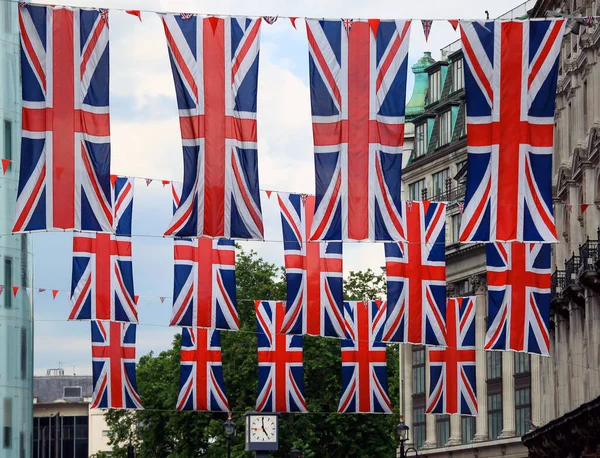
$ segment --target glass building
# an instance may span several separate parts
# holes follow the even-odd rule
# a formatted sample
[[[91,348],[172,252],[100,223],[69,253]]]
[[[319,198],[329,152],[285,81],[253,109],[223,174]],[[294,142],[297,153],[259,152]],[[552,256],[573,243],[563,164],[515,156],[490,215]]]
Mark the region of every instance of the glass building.
[[[16,2],[1,1],[0,6],[0,159],[11,160],[5,175],[0,167],[0,287],[0,298],[0,458],[29,458],[31,454],[32,433],[33,343],[33,322],[32,303],[26,288],[31,288],[32,257],[29,251],[29,243],[27,235],[11,235],[18,182],[21,122],[18,15]]]

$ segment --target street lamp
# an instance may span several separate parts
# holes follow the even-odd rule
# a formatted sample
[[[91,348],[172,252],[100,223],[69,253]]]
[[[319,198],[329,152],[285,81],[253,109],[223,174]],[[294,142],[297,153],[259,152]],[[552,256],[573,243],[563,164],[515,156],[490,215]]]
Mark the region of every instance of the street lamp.
[[[409,427],[404,422],[403,416],[402,418],[401,416],[400,421],[396,428],[400,444],[400,458],[407,458],[410,451],[414,451],[415,456],[419,456],[417,450],[413,447],[409,447],[405,450],[404,444],[408,439]]]
[[[293,449],[290,453],[290,457],[293,458],[301,458],[304,456],[303,452],[297,449]]]
[[[232,438],[236,436],[236,425],[234,421],[232,421],[232,414],[230,411],[229,414],[228,419],[222,423],[224,433],[227,437],[227,457],[230,458],[231,456],[231,450]]]

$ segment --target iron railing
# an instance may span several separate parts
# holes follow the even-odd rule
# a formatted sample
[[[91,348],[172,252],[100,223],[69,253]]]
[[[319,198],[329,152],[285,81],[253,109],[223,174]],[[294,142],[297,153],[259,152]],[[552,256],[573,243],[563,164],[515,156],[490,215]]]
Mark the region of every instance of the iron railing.
[[[595,265],[598,260],[598,240],[591,240],[587,239],[580,247],[579,251],[580,253],[581,265],[584,270],[592,269]]]
[[[565,262],[565,281],[567,286],[573,284],[578,284],[578,279],[579,271],[581,264],[581,260],[580,256],[573,255],[569,260]]]
[[[556,270],[552,273],[551,280],[551,297],[553,298],[561,295],[566,286],[566,272],[563,270]]]

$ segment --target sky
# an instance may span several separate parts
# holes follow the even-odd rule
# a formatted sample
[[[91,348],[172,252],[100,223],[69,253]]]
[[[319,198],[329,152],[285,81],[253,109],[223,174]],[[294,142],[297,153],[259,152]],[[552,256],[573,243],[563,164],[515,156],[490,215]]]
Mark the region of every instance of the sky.
[[[110,11],[111,174],[180,181],[183,175],[183,162],[174,88],[163,29],[156,13],[142,13],[142,21],[121,11]],[[296,31],[287,19],[281,18],[272,25],[264,23],[261,28],[258,104],[259,180],[262,189],[314,194],[314,178],[308,73],[308,51],[304,21],[299,18]],[[340,18],[434,19],[485,18],[485,9],[494,18],[523,2],[510,0],[430,0],[418,2],[383,0],[368,2],[361,0],[305,0],[301,2],[286,0],[202,0],[82,0],[64,3],[74,6],[133,9],[237,16],[252,15]],[[67,322],[71,277],[72,234],[66,233],[43,233],[32,235],[34,259],[34,305],[35,311],[34,370],[36,375],[44,375],[47,369],[62,367],[67,374],[91,374],[90,322]],[[173,241],[160,237],[170,221],[172,211],[169,188],[156,181],[147,186],[143,180],[136,180],[134,204],[133,233],[141,235],[133,238],[133,260],[135,294],[140,296],[137,338],[137,356],[168,349],[179,328],[168,328],[173,284]],[[277,199],[261,193],[266,242],[240,242],[244,250],[253,249],[268,262],[283,266],[283,251]],[[459,39],[459,34],[445,21],[434,22],[428,42],[425,41],[420,20],[414,20],[410,30],[409,66],[413,64],[428,50],[438,60],[441,48]],[[377,270],[384,265],[383,244],[355,243],[344,245],[344,273],[370,268]],[[412,75],[409,70],[408,99],[412,90]],[[53,289],[60,290],[55,300],[49,291]],[[46,288],[48,292],[38,293],[37,288]],[[160,296],[168,298],[161,304]]]

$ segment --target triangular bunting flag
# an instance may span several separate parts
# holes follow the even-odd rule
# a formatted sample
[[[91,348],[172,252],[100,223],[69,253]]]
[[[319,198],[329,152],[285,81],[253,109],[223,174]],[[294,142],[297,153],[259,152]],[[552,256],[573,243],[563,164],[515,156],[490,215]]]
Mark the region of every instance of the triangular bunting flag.
[[[147,296],[147,304],[150,304],[152,300],[152,297],[151,296]]]
[[[38,293],[42,293],[46,291],[46,289],[44,288],[39,288],[38,291]]]
[[[458,205],[460,212],[461,216],[463,214],[464,208],[464,202],[459,202]]]
[[[168,180],[163,180],[161,181],[164,188],[165,184],[166,185],[170,184],[170,181]]]
[[[152,181],[154,180],[147,178],[145,180],[147,186],[149,186]]]
[[[298,17],[291,17],[289,18],[292,25],[293,25],[294,29],[297,29],[296,26],[295,22],[297,18]]]
[[[215,34],[219,19],[219,18],[213,16],[208,18],[210,24],[213,31],[213,34]]]
[[[379,19],[369,19],[368,22],[373,33],[374,37],[377,37],[377,33],[380,21]]]
[[[448,21],[456,32],[457,29],[459,24],[459,20],[448,20]]]
[[[407,201],[407,205],[409,212],[412,212],[412,203],[414,202],[410,201]]]
[[[424,213],[427,213],[431,202],[429,201],[424,201],[422,202],[423,208]]]
[[[7,171],[9,166],[10,166],[11,160],[7,159],[2,159],[2,166],[3,174],[6,174]]]
[[[566,206],[570,213],[571,211],[572,213],[572,205],[570,204],[566,204]]]
[[[353,21],[353,19],[351,19],[345,18],[347,19],[342,19],[342,21],[347,33],[348,38],[349,37]]]
[[[16,297],[17,294],[19,289],[19,286],[13,286],[12,288],[13,292],[13,296]]]
[[[428,40],[428,39],[432,26],[433,21],[431,20],[421,20],[425,37],[426,43]]]
[[[137,306],[139,300],[139,296],[137,295],[135,295],[134,298],[134,302]]]
[[[160,297],[160,298],[161,303],[165,303],[164,302],[166,298],[167,297]]]
[[[117,179],[117,175],[110,175],[110,180],[113,187],[114,187]]]
[[[126,13],[137,17],[140,21],[141,22],[142,20],[141,15],[141,11],[137,10],[126,10]]]
[[[52,290],[52,295],[54,300],[59,292],[59,290]]]
[[[193,16],[193,14],[189,13],[181,13],[181,17],[183,20],[187,20],[192,18]]]
[[[589,206],[589,204],[582,204],[581,207],[581,213],[583,214]]]
[[[0,296],[4,290],[5,286],[4,288],[4,285],[0,285]]]
[[[278,16],[263,16],[263,19],[270,25],[271,25],[276,22],[276,21],[278,18]]]
[[[268,198],[270,199],[271,195],[273,191],[269,190],[267,190],[265,191]]]

